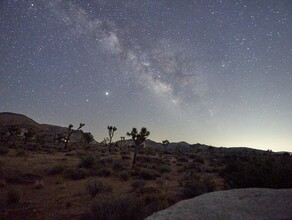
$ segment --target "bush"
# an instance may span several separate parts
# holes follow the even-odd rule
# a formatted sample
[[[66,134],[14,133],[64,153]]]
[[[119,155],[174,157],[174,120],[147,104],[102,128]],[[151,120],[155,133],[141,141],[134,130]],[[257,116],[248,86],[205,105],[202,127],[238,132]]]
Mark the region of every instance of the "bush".
[[[99,160],[98,163],[102,165],[109,165],[107,166],[112,165],[113,161],[114,161],[113,156],[107,156],[109,157],[104,157]]]
[[[128,180],[130,176],[128,172],[126,171],[122,171],[119,176],[121,180],[126,181]]]
[[[132,185],[132,190],[135,191],[136,191],[141,188],[145,186],[146,185],[146,181],[142,180],[136,180],[132,182],[131,187]]]
[[[171,170],[171,168],[167,165],[160,165],[158,168],[161,173],[169,173]]]
[[[15,155],[17,157],[23,157],[27,156],[27,152],[22,149],[19,150],[18,149]]]
[[[212,192],[216,190],[216,183],[214,179],[215,178],[210,175],[205,175],[202,177],[202,181],[205,187],[207,193],[208,192]]]
[[[138,189],[137,192],[137,193],[141,195],[150,194],[158,194],[160,193],[160,189],[154,186],[145,186],[143,187]]]
[[[8,204],[12,204],[19,203],[21,196],[19,191],[13,188],[14,189],[10,189],[7,194],[7,202]]]
[[[124,166],[122,161],[120,160],[116,160],[118,161],[114,161],[112,167],[113,170],[118,171],[116,170],[121,170]]]
[[[0,155],[5,155],[9,152],[9,148],[4,146],[0,146]]]
[[[94,219],[103,220],[121,220],[128,219],[135,220],[144,219],[145,216],[143,208],[143,202],[137,198],[133,197],[120,197],[118,198],[108,198],[100,202],[95,202],[93,203],[91,208]]]
[[[104,167],[105,168],[100,168],[96,173],[97,176],[103,177],[107,177],[111,175],[112,174],[112,170],[110,168]]]
[[[95,159],[93,156],[85,156],[87,157],[82,157],[80,162],[79,165],[80,168],[88,168],[92,167],[93,163],[94,165]]]
[[[177,162],[188,162],[188,158],[184,156],[179,157],[177,158]]]
[[[292,178],[291,180],[292,172],[292,157],[283,157],[280,155],[259,155],[249,156],[245,156],[237,157],[236,156],[230,157],[225,158],[227,164],[225,169],[221,173],[225,180],[231,188],[247,188],[251,187],[272,188],[291,188],[292,184]]]
[[[93,197],[95,197],[95,195],[101,192],[112,192],[112,186],[102,181],[94,180],[90,180],[92,181],[87,182],[86,186],[85,186],[87,191],[88,191],[89,194]]]
[[[61,174],[64,170],[64,166],[60,165],[57,165],[53,167],[47,171],[47,174],[50,175],[54,175]]]
[[[34,184],[34,188],[36,189],[40,189],[44,188],[44,182],[40,180],[36,181]]]
[[[130,160],[131,158],[132,157],[125,155],[123,155],[121,156],[122,160]]]
[[[5,187],[7,184],[5,180],[0,179],[0,188],[3,187]]]
[[[141,170],[139,174],[140,178],[144,179],[145,180],[156,180],[157,176],[158,176],[157,173],[154,172],[150,170],[144,170],[146,169],[142,170]]]
[[[79,169],[75,170],[66,170],[64,174],[64,177],[69,179],[76,180],[84,179],[86,176],[86,172],[82,169]]]
[[[203,184],[199,175],[195,174],[187,174],[189,175],[185,175],[180,181],[180,185],[183,186],[184,190],[184,194],[186,197],[187,198],[191,198],[202,194],[207,192],[207,191],[204,184]]]

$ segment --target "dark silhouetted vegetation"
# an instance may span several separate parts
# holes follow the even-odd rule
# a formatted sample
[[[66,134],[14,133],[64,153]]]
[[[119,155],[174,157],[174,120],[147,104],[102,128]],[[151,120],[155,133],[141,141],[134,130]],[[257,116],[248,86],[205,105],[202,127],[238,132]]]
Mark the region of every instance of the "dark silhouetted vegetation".
[[[116,127],[112,126],[108,126],[107,129],[108,129],[109,139],[109,151],[113,150],[112,149],[112,139],[114,135],[114,132],[118,129]]]
[[[65,148],[66,150],[69,142],[70,142],[70,138],[72,134],[80,130],[81,130],[82,127],[86,125],[82,123],[80,123],[79,127],[75,130],[71,129],[74,127],[72,126],[74,125],[70,124],[67,129],[67,133],[65,137],[64,136],[65,142]]]
[[[242,156],[244,155],[238,156],[234,155],[225,157],[226,167],[221,173],[225,180],[231,188],[263,187],[270,188],[292,188],[292,157],[289,155],[267,155],[260,155]]]
[[[24,139],[23,137],[24,144],[25,144],[31,140],[34,136],[35,135],[35,131],[31,128],[28,128],[24,133]]]
[[[167,146],[169,145],[169,141],[167,140],[163,140],[162,143],[164,147],[164,153],[166,153]]]
[[[140,132],[139,134],[136,128],[133,128],[132,131],[127,133],[127,135],[131,137],[133,140],[135,144],[135,148],[134,152],[133,163],[132,162],[133,166],[136,162],[136,159],[138,151],[138,150],[144,142],[146,139],[150,134],[150,132],[146,129],[148,128],[142,127]]]

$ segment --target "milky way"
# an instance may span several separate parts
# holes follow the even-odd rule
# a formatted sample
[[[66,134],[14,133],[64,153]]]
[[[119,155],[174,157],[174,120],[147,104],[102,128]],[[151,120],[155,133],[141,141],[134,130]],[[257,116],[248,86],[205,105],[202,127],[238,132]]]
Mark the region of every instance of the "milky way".
[[[107,135],[106,130],[107,125],[113,125],[118,128],[116,140],[134,127],[146,126],[151,132],[150,138],[159,141],[163,140],[197,142],[219,146],[247,146],[264,149],[285,150],[292,150],[292,71],[291,49],[292,41],[292,2],[283,0],[247,1],[238,0],[232,1],[156,0],[107,0],[76,1],[72,0],[5,0],[0,2],[0,41],[0,111],[18,112],[27,115],[40,123],[46,123],[62,125],[85,123],[85,130],[92,132],[97,140],[101,140]]]

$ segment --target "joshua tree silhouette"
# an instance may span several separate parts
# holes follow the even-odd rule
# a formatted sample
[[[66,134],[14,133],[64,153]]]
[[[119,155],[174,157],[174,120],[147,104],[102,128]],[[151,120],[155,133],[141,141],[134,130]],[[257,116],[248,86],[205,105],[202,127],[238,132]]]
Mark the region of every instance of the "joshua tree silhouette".
[[[80,123],[79,127],[75,130],[71,129],[73,128],[73,125],[71,124],[68,126],[67,131],[67,136],[65,138],[65,149],[67,149],[68,143],[70,140],[71,135],[79,130],[81,130],[82,127],[86,125],[82,123]]]
[[[166,153],[166,149],[169,144],[169,141],[168,140],[164,140],[163,142],[162,140],[162,143],[164,147],[164,153]]]
[[[127,136],[131,136],[134,142],[135,146],[134,156],[133,161],[133,166],[136,162],[136,158],[139,146],[140,148],[141,146],[149,135],[150,135],[150,132],[146,129],[148,128],[142,127],[140,132],[139,134],[136,128],[133,128],[131,132],[127,132]]]
[[[107,129],[108,129],[109,137],[109,153],[112,149],[112,139],[114,135],[114,132],[118,129],[116,127],[112,126],[108,126]]]

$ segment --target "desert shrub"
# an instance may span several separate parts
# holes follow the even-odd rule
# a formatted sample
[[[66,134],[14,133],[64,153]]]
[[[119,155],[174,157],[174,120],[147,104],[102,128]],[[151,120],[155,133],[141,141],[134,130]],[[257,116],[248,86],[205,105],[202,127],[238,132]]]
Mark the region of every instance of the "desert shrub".
[[[156,172],[150,170],[144,169],[142,170],[141,170],[139,174],[140,178],[144,179],[145,180],[156,180],[157,176],[158,176]]]
[[[157,152],[152,148],[149,147],[145,148],[145,154],[149,156],[156,156],[157,154]]]
[[[201,157],[200,156],[196,156],[193,160],[194,163],[204,164],[204,159]]]
[[[44,188],[44,182],[41,180],[37,180],[34,184],[34,188],[36,189],[40,189]]]
[[[116,171],[119,170],[123,169],[124,165],[122,161],[120,160],[115,160],[117,161],[113,161],[112,168],[112,169]]]
[[[157,187],[150,185],[151,186],[146,186],[139,188],[136,192],[141,195],[150,194],[158,194],[160,193],[160,189]]]
[[[151,162],[151,157],[145,156],[137,156],[137,162],[141,163],[144,164],[142,163],[147,163]]]
[[[225,157],[225,161],[226,165],[225,169],[220,173],[231,188],[245,188],[249,187],[276,188],[291,188],[292,184],[292,157],[283,157],[280,155],[256,155],[252,156],[240,156],[242,157],[235,156]]]
[[[121,180],[126,181],[130,178],[130,176],[128,172],[129,171],[122,171],[119,176]]]
[[[80,161],[79,166],[81,168],[88,168],[92,167],[93,163],[94,165],[95,159],[93,156],[84,156],[86,157],[82,157]]]
[[[25,173],[25,174],[12,175],[7,177],[6,179],[7,183],[14,184],[32,184],[36,181],[41,179],[41,176],[29,173]]]
[[[143,208],[143,201],[131,196],[127,197],[123,196],[125,197],[113,198],[111,197],[104,200],[100,202],[93,202],[91,209],[94,219],[103,220],[122,220],[126,219],[137,220],[144,219],[145,216]]]
[[[132,159],[131,158],[130,156],[126,155],[122,155],[121,157],[123,161],[128,160]]]
[[[121,157],[123,155],[130,155],[130,151],[126,150],[123,150],[121,151],[120,152]]]
[[[141,170],[141,168],[137,166],[134,167],[133,166],[130,172],[130,175],[135,177],[139,177],[139,174]]]
[[[64,170],[64,166],[62,165],[55,165],[54,167],[50,168],[47,172],[48,175],[54,175],[61,174]]]
[[[112,173],[112,169],[111,169],[107,167],[103,167],[103,168],[98,169],[95,175],[98,176],[103,177],[107,177],[111,175]]]
[[[179,157],[177,158],[177,162],[188,162],[188,158],[184,156]]]
[[[7,184],[5,180],[0,179],[0,188],[3,187],[5,187]]]
[[[21,196],[19,191],[13,188],[11,189],[9,189],[7,193],[7,203],[10,204],[18,203],[20,200]]]
[[[88,193],[93,197],[95,197],[95,195],[101,192],[112,192],[112,186],[105,182],[97,180],[91,180],[87,182],[85,186]]]
[[[65,169],[64,176],[64,177],[69,179],[76,180],[85,179],[86,175],[86,174],[85,170],[84,170],[80,168],[79,169],[73,170],[70,169],[66,170]]]
[[[20,150],[17,150],[15,156],[18,157],[23,157],[27,156],[27,152],[22,149],[18,149]]]
[[[9,152],[9,148],[5,146],[0,146],[0,155],[5,155]]]
[[[205,191],[208,192],[212,192],[216,190],[216,185],[217,187],[215,179],[210,175],[204,175],[201,179],[202,182],[205,188]]]
[[[202,194],[208,192],[213,189],[211,185],[211,179],[206,179],[204,183],[203,179],[198,174],[190,173],[183,176],[183,177],[179,182],[182,187],[183,185],[184,192],[184,196],[187,198],[189,198],[197,196]],[[208,187],[204,184],[208,183],[209,185]],[[208,182],[209,180],[209,184]]]
[[[158,164],[154,163],[152,163],[148,165],[149,168],[154,169],[158,169]]]
[[[168,173],[172,170],[171,169],[168,165],[163,164],[158,167],[158,168],[161,173]]]
[[[151,211],[157,211],[161,209],[166,208],[168,205],[168,198],[167,194],[163,194],[158,186],[145,186],[137,190],[136,194],[138,197],[138,198],[142,199],[144,206],[149,206],[151,207],[147,207],[151,209]]]
[[[115,159],[111,156],[107,156],[109,157],[104,157],[99,160],[98,163],[101,165],[112,165],[112,164],[114,160]]]
[[[136,191],[141,188],[145,186],[146,185],[146,181],[142,180],[136,180],[132,182],[131,187],[132,185],[132,190],[135,191]]]
[[[192,170],[194,172],[198,173],[202,171],[201,164],[195,163],[197,162],[191,161],[193,162],[189,162],[184,165],[182,169],[183,170]]]

